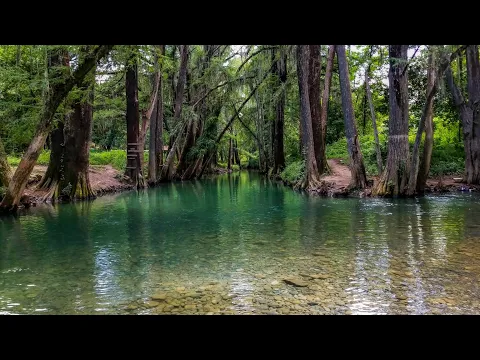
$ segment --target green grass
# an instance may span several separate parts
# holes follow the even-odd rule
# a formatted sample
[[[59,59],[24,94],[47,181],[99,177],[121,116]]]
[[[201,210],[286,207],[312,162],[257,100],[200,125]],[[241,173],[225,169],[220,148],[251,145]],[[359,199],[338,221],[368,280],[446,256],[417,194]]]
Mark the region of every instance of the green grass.
[[[126,150],[116,150],[106,151],[90,150],[90,165],[110,165],[114,168],[121,171],[125,170],[126,160]],[[40,155],[37,162],[38,165],[48,165],[50,156],[50,150],[43,150]],[[9,164],[13,167],[17,167],[20,162],[21,158],[20,156],[9,156],[7,157]],[[149,153],[145,152],[145,164],[148,164],[148,154]]]
[[[110,165],[114,168],[118,170],[124,170],[126,165],[126,150],[119,150],[103,151],[91,150],[90,153],[90,165]],[[145,163],[148,163],[148,160],[146,156]]]

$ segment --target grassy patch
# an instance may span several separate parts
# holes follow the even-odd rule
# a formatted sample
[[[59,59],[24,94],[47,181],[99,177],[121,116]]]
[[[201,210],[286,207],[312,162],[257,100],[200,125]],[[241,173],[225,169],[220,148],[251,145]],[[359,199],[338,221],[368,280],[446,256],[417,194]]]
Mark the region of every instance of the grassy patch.
[[[90,150],[90,165],[110,165],[114,168],[121,171],[125,170],[126,162],[126,150],[116,150],[106,151]],[[39,165],[48,165],[50,156],[50,150],[43,150],[40,154],[37,163]],[[13,156],[8,156],[8,161],[12,167],[16,167],[20,164],[21,156],[15,156],[11,155]],[[145,152],[145,164],[148,164],[148,154],[149,153]]]
[[[293,162],[286,166],[286,168],[281,172],[280,177],[281,179],[290,183],[294,184],[303,179],[305,175],[305,162],[302,160],[298,161]]]

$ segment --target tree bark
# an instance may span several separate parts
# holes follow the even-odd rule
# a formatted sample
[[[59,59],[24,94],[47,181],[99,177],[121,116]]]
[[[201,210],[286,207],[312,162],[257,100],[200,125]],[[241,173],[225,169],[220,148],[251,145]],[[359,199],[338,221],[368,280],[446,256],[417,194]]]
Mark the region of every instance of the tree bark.
[[[17,208],[29,177],[34,166],[42,149],[52,124],[53,117],[58,107],[75,85],[79,84],[95,65],[99,60],[106,56],[114,45],[99,45],[86,55],[72,75],[64,78],[55,76],[55,81],[50,83],[50,87],[46,93],[43,105],[39,115],[39,119],[35,134],[11,180],[5,196],[0,205],[0,211],[6,212],[15,211]]]
[[[186,78],[188,59],[188,45],[182,45],[180,51],[180,64],[179,75],[175,92],[174,115],[173,119],[175,124],[180,121],[185,88]],[[176,152],[179,145],[180,139],[185,127],[183,125],[181,131],[179,131],[177,136],[170,149],[165,164],[162,169],[161,176],[161,180],[172,180],[174,173],[174,157]]]
[[[321,128],[321,132],[322,136],[320,146],[324,149],[320,152],[324,157],[322,161],[324,165],[323,173],[330,171],[329,170],[328,163],[326,157],[326,142],[327,122],[328,106],[330,94],[331,81],[332,77],[334,59],[336,51],[335,50],[335,45],[330,45],[328,49],[327,61],[325,75],[324,87],[322,97],[320,117]]]
[[[434,96],[437,91],[437,86],[435,66],[435,59],[431,50],[428,58],[427,81],[427,93],[426,102],[422,113],[413,149],[411,167],[407,195],[411,196],[417,193],[423,193],[429,171],[433,145],[433,104]],[[425,131],[424,149],[421,163],[419,157],[419,150],[422,134]]]
[[[321,85],[320,76],[321,72],[320,51],[320,45],[309,45],[310,50],[308,83],[309,87],[309,98],[312,122],[312,127],[315,156],[319,175],[324,173],[326,165],[325,142],[323,141],[324,137],[322,132],[321,111]]]
[[[382,173],[383,169],[381,152],[378,133],[378,130],[376,122],[376,116],[373,103],[371,91],[369,83],[369,71],[370,65],[365,73],[365,80],[366,92],[369,105],[370,109],[374,134],[375,146],[376,151],[377,167],[378,172],[379,176]]]
[[[10,181],[11,177],[12,176],[10,167],[8,163],[7,158],[2,140],[0,138],[0,187],[7,187]]]
[[[404,195],[408,179],[409,159],[408,128],[408,81],[406,68],[407,62],[407,55],[408,45],[389,45],[389,56],[390,60],[389,73],[389,106],[390,110],[389,125],[388,153],[386,166],[378,182],[374,187],[372,191],[372,195],[377,196],[395,196]]]
[[[230,136],[229,141],[228,157],[227,162],[227,170],[232,170],[232,164],[233,150],[233,146],[232,139]],[[232,134],[232,130],[230,127],[230,134]]]
[[[159,65],[158,88],[157,92],[156,105],[154,108],[151,120],[150,134],[149,155],[148,177],[150,183],[154,184],[158,181],[161,171],[161,167],[163,163],[163,130],[164,120],[163,109],[164,111],[163,102],[163,83],[162,78],[163,59],[159,59]],[[160,56],[163,56],[165,52],[165,45],[160,45],[159,50]]]
[[[349,72],[345,49],[345,45],[336,45],[336,49],[339,68],[339,72],[341,93],[345,130],[347,140],[347,144],[350,161],[349,166],[352,176],[350,186],[352,188],[357,188],[362,189],[366,187],[367,183],[366,174],[362,154],[359,143],[357,129],[355,121],[354,112],[352,101]]]
[[[65,200],[63,201],[91,199],[95,198],[95,194],[90,185],[89,172],[89,146],[91,138],[95,76],[95,66],[78,86],[82,93],[72,104],[72,112],[65,117],[65,122],[60,122],[57,128],[51,133],[52,143],[49,165],[43,179],[37,187],[49,190],[42,200],[47,201]],[[81,47],[80,58],[89,52],[88,47]]]
[[[301,127],[303,132],[302,141],[305,163],[305,178],[302,187],[308,190],[317,188],[320,184],[319,176],[315,154],[312,125],[311,111],[310,106],[308,78],[309,80],[309,68],[310,50],[308,45],[297,45],[297,68],[299,89],[300,101],[300,113]]]
[[[145,185],[142,166],[143,149],[140,145],[139,132],[139,114],[138,91],[138,72],[137,55],[132,53],[126,67],[125,83],[127,108],[126,109],[127,143],[127,165],[125,171],[125,175],[128,176],[135,187],[140,188],[144,187]]]
[[[478,45],[468,45],[466,48],[467,86],[468,102],[464,99],[462,94],[454,82],[450,67],[447,68],[446,73],[447,82],[453,97],[454,102],[459,112],[462,123],[465,154],[465,172],[466,170],[465,181],[469,184],[480,184],[480,114],[479,110],[480,100],[480,64],[478,50]]]
[[[274,166],[273,173],[276,174],[280,172],[284,169],[285,165],[284,142],[284,117],[285,99],[286,95],[284,85],[287,79],[287,55],[285,49],[280,45],[279,56],[278,60],[276,57],[277,52],[273,48],[272,52],[275,64],[274,69],[278,78],[277,82],[279,87],[281,88],[281,92],[275,106],[275,124],[274,129],[275,129],[273,142],[274,152],[273,158],[274,160]]]

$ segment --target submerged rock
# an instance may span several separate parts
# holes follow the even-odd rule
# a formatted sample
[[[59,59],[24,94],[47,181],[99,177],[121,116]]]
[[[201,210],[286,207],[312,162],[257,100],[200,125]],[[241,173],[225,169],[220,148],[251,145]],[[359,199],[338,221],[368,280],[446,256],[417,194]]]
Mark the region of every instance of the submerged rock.
[[[288,278],[284,278],[283,281],[288,284],[291,285],[298,287],[306,287],[310,284],[308,282],[298,277],[286,277]]]
[[[162,301],[167,299],[167,294],[165,293],[158,293],[154,295],[151,298],[152,300],[157,301]]]

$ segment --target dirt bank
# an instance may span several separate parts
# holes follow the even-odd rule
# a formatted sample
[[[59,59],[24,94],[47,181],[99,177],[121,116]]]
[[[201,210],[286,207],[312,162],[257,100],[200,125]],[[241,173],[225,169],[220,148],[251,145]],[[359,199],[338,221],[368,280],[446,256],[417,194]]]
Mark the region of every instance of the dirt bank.
[[[104,194],[123,191],[133,189],[132,185],[128,184],[127,180],[121,172],[108,165],[91,165],[89,169],[90,181],[92,190],[96,192],[97,196],[100,196]],[[40,165],[36,165],[33,170],[24,193],[24,195],[28,196],[30,203],[37,203],[42,201],[42,199],[46,193],[46,190],[37,189],[36,187],[47,170],[47,166]]]
[[[350,190],[349,186],[351,179],[351,173],[347,165],[340,159],[329,159],[328,164],[330,168],[330,174],[321,177],[321,187],[310,191],[310,193],[322,196],[339,197],[345,196],[358,197],[366,197],[371,196],[371,192],[374,185],[378,180],[378,176],[369,176],[367,180],[368,184],[367,188],[361,191],[357,190]],[[448,176],[429,178],[427,181],[426,193],[439,193],[463,191],[465,192],[480,191],[480,186],[469,185],[461,180],[461,175]],[[296,185],[283,181],[285,185],[294,187]]]
[[[330,159],[328,162],[331,172],[330,174],[321,178],[326,184],[329,196],[348,196],[348,195],[364,197],[365,196],[370,196],[372,187],[378,180],[378,176],[373,176],[368,178],[368,182],[369,186],[363,191],[358,191],[350,192],[348,188],[351,180],[351,173],[348,167],[339,159]],[[460,180],[461,176],[446,176],[428,179],[425,191],[427,193],[440,193],[456,191],[476,191],[480,190],[479,186],[468,185]]]

